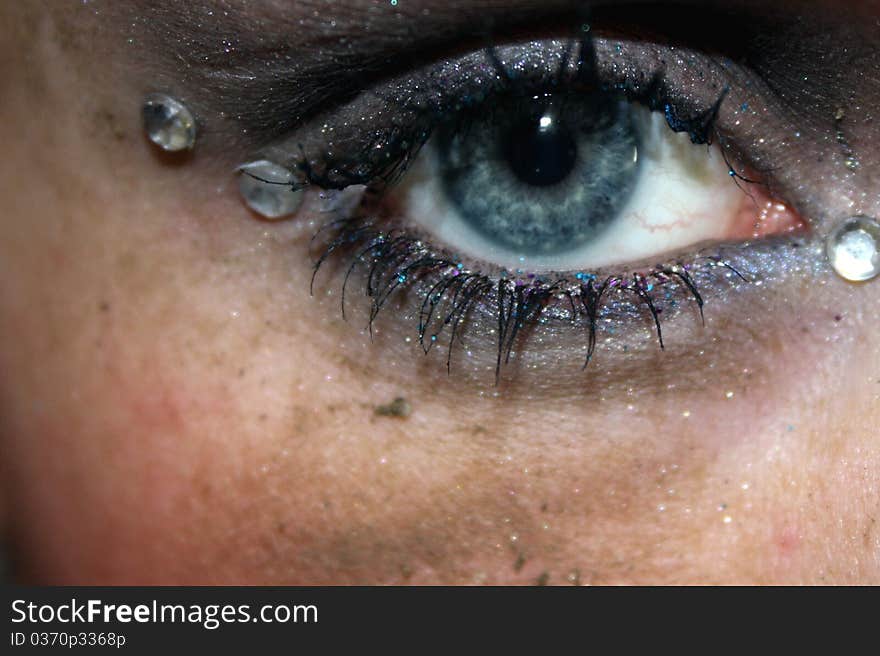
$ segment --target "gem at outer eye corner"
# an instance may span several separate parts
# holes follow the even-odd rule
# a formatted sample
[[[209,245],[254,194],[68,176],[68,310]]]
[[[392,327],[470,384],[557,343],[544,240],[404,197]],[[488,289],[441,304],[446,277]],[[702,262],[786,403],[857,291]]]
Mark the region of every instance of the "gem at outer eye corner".
[[[863,216],[855,216],[844,220],[829,234],[826,244],[827,257],[836,273],[846,280],[854,282],[870,281],[880,275],[880,223],[871,217]]]
[[[287,217],[295,213],[302,203],[304,192],[297,184],[294,174],[287,168],[267,160],[260,160],[239,166],[239,189],[243,199],[250,209],[264,218],[275,220]]]
[[[196,140],[196,122],[190,110],[180,101],[166,94],[157,93],[148,95],[143,102],[142,113],[145,132],[150,141],[163,150],[170,152],[175,152],[192,149]]]

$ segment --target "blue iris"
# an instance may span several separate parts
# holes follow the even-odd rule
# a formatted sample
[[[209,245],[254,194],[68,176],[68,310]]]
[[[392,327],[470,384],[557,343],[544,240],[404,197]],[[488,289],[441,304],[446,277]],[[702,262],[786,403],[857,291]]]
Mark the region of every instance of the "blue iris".
[[[638,158],[639,138],[629,103],[598,94],[587,98],[510,99],[463,129],[442,131],[438,136],[438,153],[444,192],[462,218],[494,244],[525,255],[552,255],[577,249],[592,240],[613,223],[637,183],[640,170]]]

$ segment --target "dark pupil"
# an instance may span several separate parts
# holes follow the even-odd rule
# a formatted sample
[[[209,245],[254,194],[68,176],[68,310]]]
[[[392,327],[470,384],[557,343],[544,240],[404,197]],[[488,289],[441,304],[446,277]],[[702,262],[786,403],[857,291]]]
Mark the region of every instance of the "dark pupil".
[[[573,169],[577,158],[577,148],[576,143],[569,129],[549,114],[541,118],[525,121],[503,136],[502,151],[507,162],[518,178],[527,184],[540,187],[555,185],[567,177]]]

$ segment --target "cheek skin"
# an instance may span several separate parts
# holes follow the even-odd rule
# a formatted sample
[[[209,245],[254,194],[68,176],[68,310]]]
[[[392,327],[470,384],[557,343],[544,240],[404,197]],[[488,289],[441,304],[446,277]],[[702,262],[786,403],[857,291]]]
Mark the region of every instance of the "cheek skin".
[[[841,459],[849,435],[822,422],[824,416],[854,416],[858,388],[811,418],[797,394],[770,395],[758,421],[731,422],[729,413],[695,408],[690,419],[681,418],[681,402],[643,402],[644,414],[584,412],[569,404],[524,406],[513,416],[504,401],[459,403],[418,393],[409,419],[376,417],[374,407],[414,387],[394,378],[369,376],[369,347],[350,359],[335,357],[333,348],[357,330],[334,316],[317,332],[301,314],[311,301],[300,281],[284,289],[290,258],[289,243],[264,236],[265,226],[247,220],[231,202],[200,210],[160,204],[133,218],[130,204],[74,184],[38,216],[65,214],[74,225],[92,225],[90,234],[63,238],[30,227],[28,243],[41,243],[17,263],[33,277],[6,316],[18,347],[3,363],[21,374],[14,389],[4,389],[15,472],[8,485],[18,512],[12,531],[28,578],[47,582],[230,583],[516,582],[521,583],[729,582],[818,580],[865,581],[877,573],[864,561],[852,566],[863,545],[848,542],[856,534],[875,541],[862,508],[842,508],[838,482],[851,481],[864,490],[877,463],[866,457]],[[173,181],[173,174],[153,169],[159,180],[138,192],[147,199]],[[839,540],[828,520],[839,515],[853,523]],[[788,372],[796,356],[782,344],[775,354]],[[735,400],[745,417],[770,380],[753,396]],[[236,227],[201,236],[225,214]],[[51,266],[62,283],[46,288],[41,273]],[[780,427],[777,407],[786,407],[795,431]],[[838,351],[847,361],[859,361],[850,341]],[[732,439],[739,430],[752,431],[747,441]],[[150,170],[149,152],[137,164]],[[106,245],[96,259],[94,242]]]
[[[136,90],[117,94],[133,100],[116,119],[121,139],[107,132],[104,117],[115,101],[54,114],[66,119],[39,124],[28,103],[7,105],[0,130],[29,127],[36,143],[53,143],[51,155],[4,133],[10,148],[0,179],[0,197],[11,202],[1,227],[0,368],[7,373],[0,386],[3,489],[12,510],[8,531],[24,579],[52,583],[446,583],[879,582],[877,393],[877,349],[864,325],[877,318],[850,313],[810,341],[785,317],[778,334],[758,334],[744,360],[773,362],[735,388],[734,398],[708,402],[701,394],[634,395],[632,404],[524,400],[514,408],[503,399],[455,396],[455,381],[441,376],[419,385],[408,358],[393,366],[370,355],[380,350],[328,306],[309,297],[295,226],[266,226],[250,219],[230,193],[204,181],[198,169],[162,166],[140,140]],[[414,407],[408,418],[378,416],[374,408],[404,394]],[[83,82],[58,82],[47,95],[70,109]],[[63,183],[34,187],[33,170]]]

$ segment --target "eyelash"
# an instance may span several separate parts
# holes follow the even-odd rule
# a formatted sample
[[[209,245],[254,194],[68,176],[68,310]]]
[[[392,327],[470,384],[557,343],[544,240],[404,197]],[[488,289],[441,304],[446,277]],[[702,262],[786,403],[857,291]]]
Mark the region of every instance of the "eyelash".
[[[369,263],[364,289],[371,302],[368,325],[371,334],[376,318],[394,294],[413,289],[421,300],[417,316],[418,340],[426,355],[448,330],[446,367],[451,374],[453,348],[459,336],[460,325],[475,307],[493,308],[497,322],[497,352],[495,374],[497,383],[503,365],[509,362],[516,339],[526,327],[537,323],[546,315],[585,329],[587,352],[583,367],[587,367],[595,352],[598,331],[606,297],[616,293],[617,312],[624,304],[644,305],[650,313],[660,348],[664,348],[661,318],[664,312],[685,300],[694,302],[704,323],[704,300],[699,279],[709,277],[717,284],[719,270],[725,281],[751,282],[751,278],[718,254],[707,254],[700,257],[702,265],[675,263],[656,266],[646,272],[598,277],[594,274],[576,274],[574,281],[563,278],[552,280],[531,273],[515,278],[503,271],[498,278],[464,268],[463,264],[430,249],[419,239],[379,228],[366,216],[327,223],[314,238],[327,237],[327,242],[316,259],[310,286],[311,294],[318,274],[331,255],[348,253],[341,289],[341,310],[344,318],[348,283],[358,265]],[[665,292],[661,300],[652,295],[655,290]]]
[[[493,328],[497,345],[495,373],[497,385],[503,365],[509,363],[518,339],[537,323],[553,320],[566,322],[583,332],[585,340],[584,369],[594,357],[599,332],[622,316],[649,315],[660,349],[664,349],[663,320],[676,309],[693,305],[705,325],[704,301],[727,286],[752,282],[753,278],[718,252],[697,254],[692,260],[659,264],[639,272],[606,274],[578,273],[572,277],[529,274],[525,271],[488,273],[465,265],[453,255],[432,247],[409,228],[387,227],[374,209],[385,193],[396,182],[439,124],[453,121],[455,130],[465,130],[470,117],[485,109],[484,99],[453,109],[403,107],[417,116],[408,130],[390,129],[343,157],[326,152],[310,159],[303,145],[293,166],[308,184],[325,190],[325,194],[354,185],[366,186],[368,200],[351,216],[325,224],[313,238],[314,267],[310,289],[313,294],[316,277],[332,258],[344,271],[341,287],[343,317],[350,280],[360,266],[364,271],[364,292],[370,300],[369,327],[371,335],[374,323],[391,298],[414,295],[418,310],[413,314],[418,340],[426,354],[446,336],[446,367],[451,372],[454,346],[463,340],[463,328],[476,314]],[[728,97],[729,87],[722,88],[715,101],[703,110],[690,111],[674,101],[666,90],[662,73],[655,73],[645,84],[617,84],[613,90],[664,115],[671,130],[687,133],[694,144],[710,144],[722,138],[715,128],[721,106]],[[558,96],[575,44],[580,47],[574,79],[582,86],[610,91],[591,67],[596,55],[591,38],[570,42],[550,87],[546,80],[538,84],[510,74],[491,47],[484,51],[508,95],[527,97],[550,92]],[[734,169],[722,147],[734,183],[754,182]],[[378,151],[386,154],[377,161],[371,154]],[[565,93],[577,93],[576,84]]]
[[[405,124],[385,127],[373,138],[358,138],[361,146],[343,155],[321,152],[310,158],[301,142],[296,146],[302,155],[291,163],[291,169],[298,170],[305,183],[324,189],[340,189],[355,185],[364,185],[377,192],[392,186],[404,173],[408,164],[417,154],[439,125],[453,123],[452,132],[465,132],[470,121],[488,110],[485,97],[449,101],[440,83],[436,82],[441,99],[425,107],[409,105],[407,100],[379,96],[383,103],[397,107],[405,116],[396,122]],[[730,90],[726,85],[703,110],[691,106],[695,102],[683,98],[673,99],[666,86],[665,69],[658,70],[645,80],[630,78],[611,87],[603,82],[600,74],[594,67],[596,56],[592,34],[588,32],[588,38],[579,41],[579,54],[574,75],[568,72],[574,40],[566,47],[556,71],[549,79],[535,81],[526,76],[515,76],[506,68],[493,47],[486,48],[484,52],[501,87],[488,93],[488,97],[506,95],[516,98],[526,99],[543,94],[551,94],[556,97],[576,96],[586,90],[598,90],[603,93],[619,93],[627,102],[641,104],[650,110],[662,112],[670,129],[677,133],[687,133],[694,145],[711,145],[717,140],[725,142],[715,129],[719,111]],[[755,183],[739,173],[723,152],[733,180]],[[568,90],[560,94],[558,85],[569,84]],[[373,154],[377,151],[383,154],[377,161]],[[332,130],[333,126],[325,125],[323,130]]]

